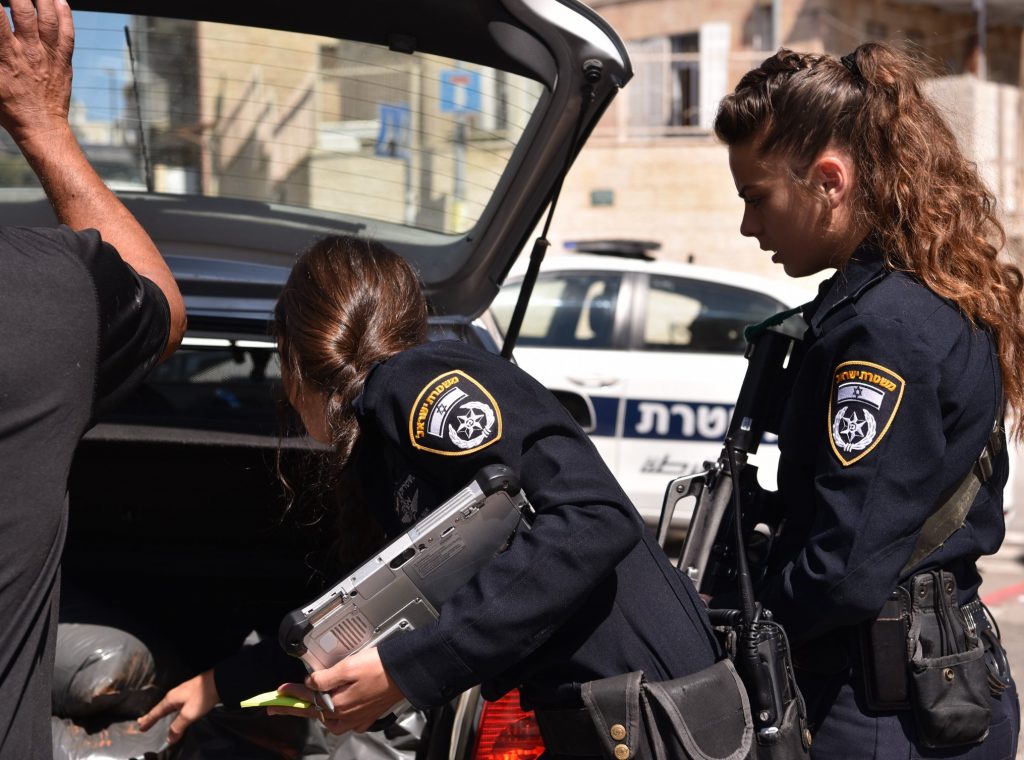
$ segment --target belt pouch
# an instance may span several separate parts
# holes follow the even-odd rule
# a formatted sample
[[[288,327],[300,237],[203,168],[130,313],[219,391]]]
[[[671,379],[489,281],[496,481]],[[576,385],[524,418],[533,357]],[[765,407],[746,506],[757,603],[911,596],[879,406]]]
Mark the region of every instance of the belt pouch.
[[[691,676],[649,684],[639,672],[583,683],[581,694],[602,746],[602,757],[610,760],[754,760],[753,726],[746,692],[731,662],[724,660]]]
[[[899,586],[886,601],[877,618],[862,625],[858,629],[862,675],[864,680],[866,705],[870,711],[893,711],[910,709],[907,644],[910,604],[909,593]]]
[[[981,742],[987,736],[991,712],[985,652],[973,626],[969,626],[956,602],[953,575],[944,571],[932,571],[912,577],[911,582],[911,617],[908,644],[910,656],[911,702],[920,743],[929,748],[953,747]]]

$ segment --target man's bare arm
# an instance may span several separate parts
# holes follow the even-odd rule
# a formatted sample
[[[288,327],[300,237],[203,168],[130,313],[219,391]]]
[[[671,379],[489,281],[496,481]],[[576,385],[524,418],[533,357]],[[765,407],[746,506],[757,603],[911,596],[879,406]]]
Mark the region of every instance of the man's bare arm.
[[[139,274],[153,281],[163,293],[170,307],[170,330],[164,358],[176,349],[186,328],[185,306],[172,274],[149,235],[90,165],[68,123],[72,73],[71,62],[74,43],[73,16],[65,0],[10,0],[14,31],[7,22],[0,22],[0,123],[11,135],[42,184],[60,222],[76,230],[95,228]]]

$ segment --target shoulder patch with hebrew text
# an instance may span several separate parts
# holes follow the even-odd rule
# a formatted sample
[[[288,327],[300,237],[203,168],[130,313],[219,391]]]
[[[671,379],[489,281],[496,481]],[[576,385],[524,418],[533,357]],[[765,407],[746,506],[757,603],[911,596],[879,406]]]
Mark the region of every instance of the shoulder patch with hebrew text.
[[[863,361],[848,361],[840,364],[834,369],[828,412],[829,439],[833,451],[843,466],[851,465],[867,456],[886,435],[898,411],[906,383],[900,375],[879,364]]]
[[[409,434],[412,445],[418,449],[446,456],[459,456],[472,453],[493,444],[501,438],[502,430],[501,412],[495,399],[479,382],[460,370],[452,370],[436,377],[424,386],[411,407],[409,419]]]

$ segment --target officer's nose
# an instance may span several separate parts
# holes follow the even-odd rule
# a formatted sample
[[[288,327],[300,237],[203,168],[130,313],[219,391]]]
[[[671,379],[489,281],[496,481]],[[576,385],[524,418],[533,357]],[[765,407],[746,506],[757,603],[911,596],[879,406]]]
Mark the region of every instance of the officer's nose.
[[[760,233],[761,227],[755,211],[750,204],[745,205],[740,228],[741,235],[748,237],[755,237]]]

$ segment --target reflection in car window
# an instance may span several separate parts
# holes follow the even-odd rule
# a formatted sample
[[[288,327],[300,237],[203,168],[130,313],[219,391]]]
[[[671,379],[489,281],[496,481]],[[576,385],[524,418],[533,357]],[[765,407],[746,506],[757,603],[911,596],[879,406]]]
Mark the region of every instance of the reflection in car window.
[[[539,277],[531,296],[518,341],[521,346],[607,349],[612,347],[613,327],[620,283],[620,275],[605,273],[574,273],[549,274]],[[506,333],[519,292],[519,284],[501,289],[492,306],[492,311],[502,331]]]
[[[195,345],[195,339],[186,338],[186,344],[152,371],[141,388],[102,421],[172,427],[197,427],[202,429],[275,435],[283,430],[280,408],[280,367],[277,353],[271,343],[221,340],[208,341],[219,345]]]
[[[442,233],[461,233],[472,227],[488,201],[544,91],[540,83],[488,67],[421,53],[407,53],[347,40],[236,25],[121,14],[76,12],[75,74],[70,123],[102,176],[116,190],[154,190],[161,193],[238,198],[355,215]],[[0,187],[38,186],[17,152],[0,150]]]
[[[747,345],[742,334],[744,327],[761,321],[786,308],[784,304],[763,294],[722,284],[653,274],[650,278],[643,337],[643,348],[650,350],[726,353],[742,353]]]

